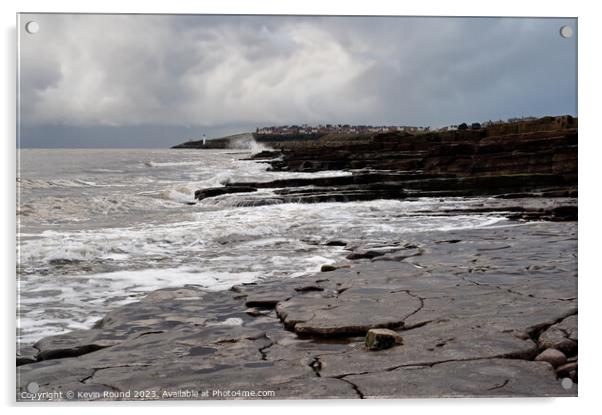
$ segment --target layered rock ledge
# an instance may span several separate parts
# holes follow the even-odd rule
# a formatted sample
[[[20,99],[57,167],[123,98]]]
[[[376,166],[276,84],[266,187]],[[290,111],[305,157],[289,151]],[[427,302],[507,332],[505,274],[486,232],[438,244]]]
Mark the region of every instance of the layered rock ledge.
[[[268,143],[282,152],[282,157],[270,162],[275,170],[302,171],[313,171],[351,169],[362,169],[385,170],[453,175],[459,177],[468,177],[522,174],[556,174],[564,176],[567,182],[577,183],[577,137],[578,119],[570,116],[542,117],[533,121],[491,126],[474,130],[460,130],[412,135],[405,133],[392,133],[353,135],[331,134],[311,141],[289,141]]]
[[[492,196],[511,199],[529,197],[577,197],[577,119],[569,116],[559,117],[546,117],[533,121],[493,126],[476,130],[461,130],[420,134],[394,133],[353,135],[331,134],[311,140],[282,140],[267,143],[278,149],[255,154],[254,159],[269,163],[272,170],[298,172],[314,172],[330,170],[346,170],[349,176],[277,180],[266,183],[229,183],[220,188],[199,189],[194,197],[199,200],[236,192],[255,192],[260,189],[273,189],[269,197],[250,197],[241,205],[255,205],[281,203],[307,203],[361,201],[381,199],[409,199],[421,197],[447,197]]]
[[[269,397],[243,396],[249,398],[293,399],[302,398],[370,398],[502,396],[577,396],[577,222],[516,222],[512,226],[407,234],[397,241],[370,241],[358,246],[341,241],[321,241],[347,251],[352,258],[340,268],[293,279],[269,280],[237,286],[228,291],[209,292],[192,285],[152,292],[142,301],[116,308],[89,330],[81,330],[40,340],[32,347],[22,347],[17,374],[17,399],[27,401],[25,393],[34,381],[40,392],[72,392],[71,399],[221,399],[214,391],[274,391]],[[400,334],[404,342],[384,350],[367,350],[363,337],[370,328],[389,328]],[[560,366],[536,358],[552,348],[567,357],[566,363]],[[181,391],[196,391],[199,395],[183,396]],[[355,255],[371,251],[376,255]]]

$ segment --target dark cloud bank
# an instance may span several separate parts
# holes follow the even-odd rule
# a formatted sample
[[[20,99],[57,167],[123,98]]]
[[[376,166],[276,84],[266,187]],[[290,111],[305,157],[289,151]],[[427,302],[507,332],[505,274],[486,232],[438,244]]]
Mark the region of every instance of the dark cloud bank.
[[[21,31],[21,147],[166,147],[205,132],[210,137],[251,130],[262,125],[301,123],[349,123],[423,125],[436,126],[525,115],[577,114],[576,79],[576,36],[567,40],[559,36],[559,27],[569,23],[577,32],[575,19],[346,17],[206,16],[22,15],[21,24],[33,19],[40,23],[40,32],[33,36]]]

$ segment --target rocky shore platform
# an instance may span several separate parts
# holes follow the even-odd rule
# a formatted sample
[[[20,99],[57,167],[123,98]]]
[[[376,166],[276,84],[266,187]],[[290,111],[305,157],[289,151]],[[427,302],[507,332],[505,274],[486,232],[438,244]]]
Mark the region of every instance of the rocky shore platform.
[[[405,234],[398,240],[354,241],[352,234],[348,240],[314,242],[337,247],[346,259],[336,265],[323,267],[323,272],[292,279],[267,280],[232,287],[229,291],[208,292],[193,285],[151,292],[141,301],[116,308],[90,329],[44,338],[32,346],[20,346],[17,361],[17,400],[26,401],[47,392],[66,400],[141,399],[265,399],[491,397],[576,396],[578,379],[577,280],[577,223],[573,221],[549,221],[527,222],[516,218],[501,225],[475,229]],[[375,328],[391,329],[397,338],[379,351],[365,346],[366,332]],[[542,198],[529,202],[535,205],[545,202]]]

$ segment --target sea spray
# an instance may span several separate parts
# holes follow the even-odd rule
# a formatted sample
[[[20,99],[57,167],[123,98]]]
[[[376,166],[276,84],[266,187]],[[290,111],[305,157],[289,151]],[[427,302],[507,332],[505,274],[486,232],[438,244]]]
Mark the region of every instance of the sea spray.
[[[249,150],[253,154],[259,153],[263,151],[271,151],[274,149],[264,143],[260,143],[255,140],[252,134],[249,133],[241,137],[234,139],[230,142],[229,149]]]

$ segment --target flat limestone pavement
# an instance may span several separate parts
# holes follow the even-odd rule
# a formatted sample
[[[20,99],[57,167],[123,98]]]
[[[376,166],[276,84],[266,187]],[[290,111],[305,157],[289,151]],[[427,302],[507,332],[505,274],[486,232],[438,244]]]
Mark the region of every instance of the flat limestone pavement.
[[[515,223],[511,226],[400,235],[400,241],[390,241],[393,248],[378,257],[349,260],[352,266],[294,279],[265,281],[237,286],[228,291],[208,292],[193,286],[151,292],[143,301],[116,308],[91,329],[45,338],[30,347],[22,347],[17,374],[17,399],[23,401],[51,397],[68,400],[136,399],[238,399],[363,398],[526,396],[577,396],[577,385],[561,381],[565,376],[577,381],[577,222]],[[366,348],[364,338],[370,328],[389,328],[401,334],[403,343],[377,352]],[[550,347],[564,352],[568,362],[556,369],[548,362],[534,359]],[[372,247],[355,246],[366,251]]]

